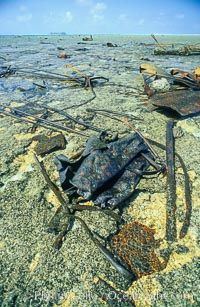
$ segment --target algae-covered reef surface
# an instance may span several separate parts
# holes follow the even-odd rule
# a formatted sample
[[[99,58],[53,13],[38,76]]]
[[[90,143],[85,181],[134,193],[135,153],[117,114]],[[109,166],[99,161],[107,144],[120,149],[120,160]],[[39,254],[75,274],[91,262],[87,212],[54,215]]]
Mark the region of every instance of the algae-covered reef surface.
[[[83,42],[81,36],[29,36],[11,37],[0,37],[0,105],[0,135],[0,285],[0,306],[7,306],[142,306],[199,306],[198,278],[199,274],[198,263],[200,255],[198,230],[200,226],[198,213],[199,209],[200,173],[199,154],[200,120],[198,115],[181,117],[172,112],[158,112],[150,106],[148,98],[144,93],[144,80],[138,69],[142,63],[151,63],[168,71],[173,68],[191,72],[200,65],[198,56],[171,56],[153,55],[151,47],[144,45],[152,42],[148,36],[93,36],[93,41]],[[123,218],[123,225],[119,225],[112,217],[100,211],[83,210],[75,214],[81,217],[102,244],[117,233],[123,226],[134,222],[138,225],[142,224],[143,229],[150,229],[157,243],[153,256],[158,263],[162,262],[164,252],[168,252],[166,265],[161,268],[157,265],[152,273],[142,274],[137,280],[130,283],[112,267],[76,219],[71,228],[62,239],[62,247],[55,248],[56,233],[48,231],[48,224],[60,205],[58,200],[47,184],[33,157],[35,153],[42,162],[49,176],[62,193],[58,172],[53,160],[59,153],[71,158],[79,156],[84,149],[89,135],[98,135],[100,131],[108,131],[110,135],[126,136],[137,129],[144,137],[165,144],[166,140],[166,124],[170,117],[174,119],[175,151],[180,154],[186,166],[190,181],[192,204],[189,229],[184,238],[180,239],[178,235],[184,221],[186,207],[184,193],[184,176],[179,160],[175,160],[176,182],[176,216],[177,238],[169,247],[166,238],[166,229],[167,179],[163,174],[142,178],[132,196],[119,207],[113,210]],[[199,36],[161,36],[162,43],[185,44],[196,45],[199,41]],[[43,125],[30,115],[44,118],[62,126],[52,127]],[[65,111],[80,123],[55,112],[55,109]],[[152,145],[164,162],[166,152]],[[130,115],[128,117],[97,110],[106,110]],[[84,75],[94,79],[92,89]],[[61,142],[49,146],[53,137]],[[22,112],[29,113],[24,122]],[[45,114],[44,106],[48,107],[49,114]],[[93,207],[93,202],[86,202],[88,206]],[[85,85],[78,81],[86,80]],[[66,129],[67,127],[81,134]],[[110,249],[109,240],[106,248]],[[80,121],[87,124],[81,126]],[[68,197],[63,195],[67,203]],[[40,145],[43,140],[44,148]]]

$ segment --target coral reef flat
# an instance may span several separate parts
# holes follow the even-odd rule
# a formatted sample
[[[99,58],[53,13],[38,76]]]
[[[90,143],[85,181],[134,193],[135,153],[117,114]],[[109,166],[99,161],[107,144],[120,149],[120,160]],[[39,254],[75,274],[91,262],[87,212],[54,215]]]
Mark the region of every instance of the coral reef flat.
[[[198,278],[199,274],[198,263],[200,252],[198,244],[200,223],[199,216],[200,167],[199,158],[200,119],[198,115],[181,117],[174,113],[163,112],[155,110],[149,105],[148,98],[144,93],[144,80],[139,70],[141,63],[151,62],[169,72],[173,68],[193,72],[199,65],[199,57],[195,55],[188,56],[154,55],[151,47],[146,46],[152,43],[152,38],[148,36],[107,36],[93,35],[93,41],[83,42],[81,36],[0,36],[0,74],[6,67],[14,71],[0,78],[1,111],[3,105],[33,114],[39,104],[66,111],[75,118],[109,133],[113,135],[117,133],[122,138],[137,129],[147,138],[166,144],[166,124],[170,117],[174,119],[175,151],[180,154],[186,166],[190,181],[192,204],[190,225],[186,236],[173,242],[172,250],[165,268],[160,271],[144,276],[129,284],[109,263],[90,239],[78,220],[75,220],[70,230],[65,236],[60,249],[54,249],[55,234],[47,231],[48,223],[59,206],[58,200],[45,181],[33,157],[40,136],[55,137],[59,132],[43,126],[39,124],[33,132],[32,123],[0,113],[0,287],[0,305],[4,307],[9,306],[51,306],[55,307],[78,306],[128,306],[134,303],[137,307],[148,306],[199,306],[200,302]],[[133,194],[120,208],[113,211],[121,214],[125,224],[135,221],[143,224],[154,230],[155,239],[161,242],[155,253],[159,258],[166,247],[166,229],[167,178],[162,175],[142,178]],[[70,158],[75,157],[84,149],[88,135],[98,135],[98,132],[79,125],[51,111],[49,119],[68,127],[87,135],[79,135],[69,131],[61,131],[67,141],[62,148],[53,148],[39,157],[51,179],[61,190],[58,172],[54,163],[54,157],[61,153]],[[104,239],[116,234],[117,224],[115,220],[100,211],[83,210],[77,213],[104,245]],[[176,178],[176,211],[177,233],[179,233],[184,220],[185,211],[184,178],[180,163],[176,158],[175,164]],[[44,70],[47,74],[51,72],[75,78],[84,76],[109,78],[109,81],[98,79],[94,80],[95,99],[83,104],[94,95],[90,87],[86,88],[73,81],[45,78]],[[157,36],[162,43],[185,44],[199,44],[199,36],[166,36]],[[125,119],[113,114],[109,118],[105,113],[88,111],[88,108],[100,110],[104,109],[130,114],[132,118]],[[161,158],[165,161],[165,151],[153,146]],[[58,57],[60,50],[64,50],[66,57]],[[70,65],[76,68],[71,70]],[[18,114],[13,111],[12,115]]]

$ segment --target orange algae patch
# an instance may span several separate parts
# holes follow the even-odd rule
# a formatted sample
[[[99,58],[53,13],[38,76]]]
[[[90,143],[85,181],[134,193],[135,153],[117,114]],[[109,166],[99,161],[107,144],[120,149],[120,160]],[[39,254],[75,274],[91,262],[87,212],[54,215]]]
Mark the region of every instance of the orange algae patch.
[[[132,222],[123,227],[118,234],[113,237],[112,244],[112,248],[118,256],[122,263],[129,267],[136,277],[139,278],[145,275],[151,274],[159,271],[163,269],[166,264],[161,262],[154,251],[157,246],[157,242],[154,238],[154,230],[138,222]]]

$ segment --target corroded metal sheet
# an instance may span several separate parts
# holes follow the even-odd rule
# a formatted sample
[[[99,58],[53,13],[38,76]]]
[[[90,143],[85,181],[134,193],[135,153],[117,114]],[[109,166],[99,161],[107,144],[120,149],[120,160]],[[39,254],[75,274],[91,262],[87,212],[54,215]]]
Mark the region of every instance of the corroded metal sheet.
[[[158,94],[154,95],[150,100],[152,104],[156,106],[161,108],[170,109],[177,112],[178,113],[182,116],[185,116],[190,114],[194,114],[200,112],[200,91],[180,90],[180,91]]]

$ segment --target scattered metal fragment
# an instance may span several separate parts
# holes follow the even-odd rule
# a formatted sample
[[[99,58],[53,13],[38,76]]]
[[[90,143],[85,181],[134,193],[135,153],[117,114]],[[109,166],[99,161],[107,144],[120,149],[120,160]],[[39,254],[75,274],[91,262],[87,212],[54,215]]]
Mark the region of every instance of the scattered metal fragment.
[[[93,41],[93,38],[91,34],[90,37],[83,37],[82,40],[85,41]]]
[[[81,224],[87,233],[89,237],[94,243],[105,257],[112,265],[117,271],[130,281],[130,282],[135,280],[135,278],[134,274],[122,264],[115,258],[113,254],[100,243],[99,240],[96,239],[86,224],[80,217],[74,215],[74,218],[79,220],[81,223]]]
[[[200,92],[198,91],[186,90],[180,90],[178,91],[168,92],[167,94],[159,93],[153,96],[150,100],[151,103],[155,106],[160,108],[161,109],[168,109],[174,111],[175,111],[182,116],[198,113],[200,112]]]
[[[65,109],[68,109],[81,106],[90,102],[94,99],[96,98],[96,94],[94,90],[94,86],[96,81],[99,79],[101,79],[105,81],[108,81],[108,79],[103,77],[90,77],[82,73],[77,69],[73,66],[69,64],[65,65],[68,67],[77,73],[78,73],[79,77],[75,77],[69,76],[65,74],[62,74],[49,71],[38,69],[20,68],[21,67],[12,68],[9,66],[1,67],[0,76],[1,77],[9,76],[11,75],[15,75],[24,77],[28,78],[29,76],[33,78],[51,79],[59,81],[66,81],[74,83],[76,83],[82,86],[86,89],[89,88],[91,91],[93,95],[91,98],[86,101],[79,104],[68,107]]]
[[[66,206],[66,202],[56,185],[52,182],[48,175],[44,166],[42,162],[39,161],[36,155],[34,155],[34,159],[38,167],[42,173],[43,176],[49,187],[53,192],[56,196],[59,201],[64,212],[69,213],[71,213],[69,208]],[[59,207],[57,210],[59,211]]]
[[[66,118],[67,118],[80,125],[85,127],[86,128],[99,132],[103,131],[99,128],[92,125],[86,123],[82,121],[77,119],[66,112],[66,111],[58,109],[58,108],[47,106],[43,104],[37,104],[38,107],[46,109],[52,111],[61,115],[65,117]]]
[[[167,43],[168,44],[164,43],[166,44],[161,43],[160,44],[154,34],[151,34],[151,36],[154,40],[155,41],[157,46],[158,46],[162,49],[164,49],[164,47],[170,47],[168,46],[172,47],[175,45],[171,44]]]
[[[110,43],[112,42],[107,42],[106,45],[108,47],[118,47],[118,45],[116,44]]]
[[[190,181],[187,169],[181,156],[178,153],[176,154],[179,159],[179,161],[183,170],[183,171],[185,178],[185,183],[184,181],[185,189],[185,195],[186,211],[184,221],[182,227],[180,231],[180,236],[179,234],[180,239],[184,238],[188,231],[189,225],[190,227],[190,222],[192,211],[192,201],[191,196]]]
[[[43,82],[43,85],[33,82],[33,85],[37,86],[42,89],[47,89],[48,88],[45,84],[45,82]]]
[[[125,117],[136,120],[143,120],[143,119],[138,117],[131,114],[128,114],[120,112],[110,110],[104,109],[91,108],[87,108],[86,111],[91,112],[99,113],[103,113],[102,116],[104,113],[108,113],[118,115],[124,117]]]
[[[38,135],[32,138],[33,141],[37,141],[38,142],[34,149],[37,155],[44,155],[50,153],[59,149],[64,149],[66,144],[66,140],[64,136],[61,133],[54,136],[48,137],[45,135]]]
[[[166,157],[167,179],[167,194],[166,215],[166,238],[168,242],[173,242],[177,240],[176,218],[176,190],[175,169],[175,160],[174,145],[173,126],[174,124],[172,120],[167,121],[166,136]]]
[[[168,78],[167,77],[171,78],[173,77],[162,68],[154,65],[152,64],[146,63],[142,63],[144,64],[141,64],[139,69],[140,71],[140,73],[146,74],[154,76],[164,77]]]
[[[191,196],[190,181],[186,166],[181,156],[176,152],[175,151],[175,156],[178,158],[180,163],[183,170],[185,180],[184,181],[185,196],[186,210],[184,221],[179,235],[180,238],[184,238],[186,236],[190,223],[191,216],[192,210],[192,201]],[[147,139],[151,144],[156,146],[164,150],[166,150],[167,146],[153,140],[147,138]]]
[[[86,133],[72,129],[66,126],[61,125],[51,121],[43,119],[37,116],[30,114],[26,112],[20,111],[21,110],[8,106],[3,105],[5,104],[0,103],[0,106],[3,108],[0,108],[0,112],[8,116],[10,116],[21,120],[22,121],[28,122],[33,124],[38,121],[42,127],[43,127],[54,130],[59,131],[59,130],[64,131],[71,132],[80,135],[88,137],[88,136]],[[10,111],[6,111],[7,108]]]
[[[71,57],[65,53],[61,53],[56,56],[59,58],[64,58],[65,59]]]
[[[198,74],[198,67],[197,70],[196,69],[194,73],[191,73],[183,71],[176,69],[172,69],[169,75],[169,73],[168,73],[160,67],[155,66],[151,64],[144,63],[140,65],[140,73],[150,75],[145,81],[146,84],[148,80],[149,81],[153,81],[150,79],[155,78],[153,79],[161,78],[163,77],[167,79],[171,79],[171,82],[176,83],[178,83],[190,88],[195,89],[200,89],[200,84]]]
[[[40,121],[38,120],[37,119],[36,124],[35,122],[31,128],[31,133],[35,133],[36,131],[36,130],[40,124]],[[48,111],[46,111],[39,117],[42,119],[47,119],[50,114]]]
[[[198,69],[197,67],[193,73],[192,73],[184,71],[177,69],[172,69],[171,71],[171,75],[175,76],[174,82],[175,81],[177,83],[183,84],[194,89],[199,89],[200,91],[200,78],[198,73]]]
[[[130,281],[132,281],[134,278],[133,274],[128,270],[116,259],[115,259],[114,255],[101,244],[98,239],[96,239],[91,231],[88,227],[86,223],[80,217],[75,215],[75,211],[69,208],[65,200],[60,192],[57,187],[53,184],[46,171],[43,164],[39,161],[36,155],[34,155],[34,158],[37,165],[41,171],[48,185],[54,193],[58,199],[62,207],[57,209],[57,214],[62,209],[67,219],[60,234],[57,237],[54,243],[54,246],[59,249],[61,247],[63,238],[65,236],[69,229],[69,224],[73,219],[77,219],[85,230],[89,237],[98,248],[101,252],[106,258],[115,268],[117,271]]]
[[[61,193],[56,186],[52,183],[45,170],[42,163],[35,157],[37,163],[43,175],[49,186],[55,193],[61,204],[51,222],[51,228],[60,231],[53,245],[59,249],[66,234],[70,229],[69,225],[75,218],[79,221],[91,239],[101,252],[117,271],[121,274],[130,282],[131,282],[145,275],[157,272],[165,268],[169,258],[171,250],[167,250],[162,262],[156,255],[155,250],[158,246],[158,242],[154,238],[154,231],[138,222],[133,222],[123,227],[118,234],[114,235],[111,244],[112,249],[111,251],[104,247],[95,237],[86,224],[79,216],[76,216],[76,211],[84,210],[88,210],[87,206],[79,204],[72,204],[70,197],[70,191],[72,187],[78,188],[78,194],[83,195],[85,199],[93,199],[96,204],[99,204],[95,201],[99,198],[100,204],[105,203],[105,206],[109,205],[114,208],[128,197],[133,192],[137,180],[130,181],[138,176],[139,180],[142,175],[144,170],[152,163],[156,169],[156,173],[160,172],[161,168],[154,164],[154,156],[150,154],[149,149],[145,144],[143,138],[136,133],[125,138],[107,143],[101,136],[98,138],[94,136],[88,140],[87,146],[80,159],[74,163],[69,163],[65,156],[58,156],[55,161],[59,172],[63,189],[67,191],[68,195],[68,202],[65,201]],[[170,182],[174,173],[174,167],[172,155],[174,155],[172,148],[173,144],[172,129],[173,124],[169,121],[167,131],[167,141],[169,148],[167,154],[167,161],[169,170],[168,183],[172,189],[169,189],[168,205],[167,212],[167,220],[166,237],[169,242],[174,241],[176,236],[176,227],[174,232],[175,212],[171,206],[173,203],[174,184]],[[186,216],[180,234],[181,238],[185,236],[188,230],[191,212],[191,201],[188,178],[185,179],[186,199]],[[59,222],[59,214],[67,218],[61,227],[54,226],[54,222]],[[110,209],[100,209],[120,223],[119,215],[110,215]],[[148,139],[145,142],[154,144],[165,150],[166,146]],[[187,172],[183,162],[177,153],[185,175]],[[115,198],[116,189],[119,189],[119,195]],[[127,170],[131,173],[131,177],[126,175]],[[95,159],[91,159],[93,153]],[[140,162],[142,162],[142,168],[140,168]],[[124,176],[123,181],[119,180]],[[127,190],[127,181],[128,183],[128,193]],[[131,186],[129,190],[129,182]]]
[[[186,45],[183,47],[168,49],[160,48],[156,48],[153,52],[154,55],[172,55],[185,56],[196,55],[200,55],[200,46]]]
[[[75,188],[77,193],[88,200],[93,200],[95,204],[99,205],[102,207],[115,208],[132,194],[141,177],[143,172],[150,166],[149,159],[153,160],[154,158],[142,137],[136,133],[109,143],[106,143],[102,137],[91,136],[88,140],[85,150],[79,160],[71,164],[68,159],[63,155],[60,155],[55,158],[55,162],[59,172],[61,184],[63,189],[66,193],[73,187]],[[160,172],[160,166],[157,172]]]

